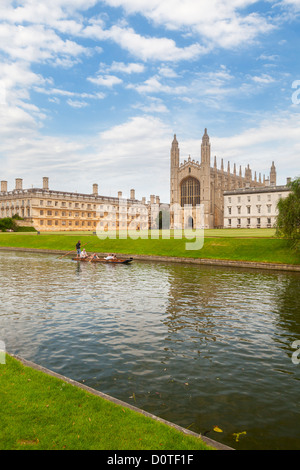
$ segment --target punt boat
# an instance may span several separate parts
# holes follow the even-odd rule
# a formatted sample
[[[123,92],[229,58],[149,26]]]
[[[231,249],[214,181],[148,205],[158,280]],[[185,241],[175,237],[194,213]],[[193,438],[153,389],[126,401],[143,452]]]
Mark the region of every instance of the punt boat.
[[[101,263],[120,264],[128,264],[132,262],[133,260],[133,258],[125,259],[112,259],[96,258],[90,259],[89,257],[85,258],[75,257],[77,258],[72,258],[73,261],[88,262],[97,263]]]

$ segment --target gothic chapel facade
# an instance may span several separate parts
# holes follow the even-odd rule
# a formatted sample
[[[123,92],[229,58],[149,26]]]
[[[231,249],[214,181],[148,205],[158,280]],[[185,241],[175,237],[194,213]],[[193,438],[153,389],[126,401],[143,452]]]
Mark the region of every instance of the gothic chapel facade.
[[[171,228],[194,227],[197,215],[196,210],[197,205],[203,205],[204,211],[204,228],[214,228],[223,227],[224,221],[224,200],[223,195],[224,191],[236,190],[249,187],[255,187],[276,186],[276,170],[273,161],[269,180],[264,177],[262,183],[260,174],[257,180],[256,171],[253,178],[252,171],[248,164],[243,177],[241,165],[238,174],[234,163],[233,172],[230,169],[230,162],[226,171],[224,168],[223,158],[221,161],[221,169],[217,169],[217,164],[216,157],[214,157],[214,166],[211,168],[211,148],[210,141],[206,128],[202,139],[201,152],[201,162],[193,160],[189,157],[184,163],[180,163],[180,152],[178,142],[175,135],[172,145],[171,154],[170,191],[171,219]],[[183,207],[190,207],[188,220],[185,220]],[[179,208],[179,218],[175,216],[172,210],[175,206]]]

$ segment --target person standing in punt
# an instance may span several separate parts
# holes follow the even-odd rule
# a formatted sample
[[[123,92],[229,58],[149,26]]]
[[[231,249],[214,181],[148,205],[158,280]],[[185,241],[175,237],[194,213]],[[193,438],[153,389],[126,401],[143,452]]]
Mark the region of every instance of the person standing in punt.
[[[81,244],[80,240],[79,240],[76,245],[77,255],[77,257],[80,257],[81,253]]]

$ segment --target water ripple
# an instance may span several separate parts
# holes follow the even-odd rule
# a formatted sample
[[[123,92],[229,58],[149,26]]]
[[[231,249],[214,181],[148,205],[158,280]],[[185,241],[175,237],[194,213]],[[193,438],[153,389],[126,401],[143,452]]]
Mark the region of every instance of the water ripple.
[[[236,448],[299,448],[299,393],[300,365],[293,365],[291,343],[300,338],[299,297],[300,275],[292,273],[276,273],[172,264],[135,262],[130,266],[118,266],[78,264],[65,258],[60,260],[51,255],[11,253],[0,253],[0,294],[1,298],[0,321],[1,340],[5,341],[7,350],[128,402],[136,399],[135,405],[182,425],[189,426],[196,432],[208,431],[208,435]],[[247,431],[237,444],[233,438],[233,433]],[[224,431],[216,437],[212,431],[215,424]]]

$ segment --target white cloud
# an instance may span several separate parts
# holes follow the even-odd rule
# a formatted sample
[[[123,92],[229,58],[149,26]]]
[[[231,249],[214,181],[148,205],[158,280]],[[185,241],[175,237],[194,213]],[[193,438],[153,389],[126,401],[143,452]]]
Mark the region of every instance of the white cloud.
[[[134,180],[141,196],[154,192],[167,199],[169,191],[169,155],[173,132],[171,120],[194,126],[203,107],[217,108],[224,112],[234,106],[240,93],[255,93],[276,81],[274,77],[256,69],[239,76],[224,65],[218,66],[213,70],[200,66],[200,60],[215,48],[236,48],[241,45],[248,45],[275,27],[278,9],[269,9],[266,14],[257,8],[257,13],[248,13],[255,10],[258,1],[252,0],[134,0],[53,0],[49,2],[38,0],[1,0],[0,9],[0,121],[0,147],[1,163],[8,177],[25,176],[30,186],[47,174],[58,188],[86,192],[86,186],[99,181],[99,188],[106,194],[131,187]],[[260,121],[250,129],[225,139],[212,138],[212,145],[218,155],[241,164],[251,163],[254,169],[268,169],[271,161],[278,159],[278,173],[294,176],[299,169],[299,116],[282,114]],[[57,105],[66,102],[69,106],[79,109],[87,107],[91,100],[103,99],[106,95],[99,92],[90,92],[91,83],[108,89],[123,84],[122,90],[135,90],[141,95],[135,104],[127,103],[127,117],[133,109],[143,113],[86,140],[81,137],[52,137],[46,134],[44,124],[48,110],[31,100],[31,91],[39,92]],[[110,17],[102,15],[102,4],[123,8],[129,14],[141,14],[152,26],[143,31],[135,20],[135,29],[123,19],[115,22],[116,17],[120,18],[120,10]],[[91,52],[105,54],[111,43],[124,51],[103,60],[112,64],[96,64],[93,72],[91,60],[86,69],[83,60],[91,57]],[[59,81],[59,67],[71,79],[69,68],[82,63],[80,91],[75,87],[79,74],[69,86]],[[190,103],[188,110],[171,113],[171,107],[175,97]],[[277,4],[292,12],[300,8],[300,0],[283,0]],[[265,46],[256,56],[261,60],[275,61],[277,57]],[[193,144],[198,153],[200,139],[194,142],[182,141],[183,149]],[[138,83],[124,85],[125,79],[138,78],[133,74],[140,74]],[[97,5],[98,9],[92,10],[91,14],[99,15],[88,19],[87,9]],[[182,61],[192,61],[198,68],[193,70],[190,64],[178,64]],[[95,122],[92,129],[105,124]],[[288,154],[289,169],[285,168]]]
[[[153,193],[162,194],[162,188],[166,186],[165,197],[168,197],[168,176],[165,180],[169,167],[169,142],[172,135],[171,129],[161,120],[152,116],[142,116],[134,117],[120,125],[114,126],[85,141],[80,136],[71,138],[61,137],[41,136],[31,121],[26,122],[25,113],[21,115],[18,110],[18,115],[13,116],[11,123],[11,131],[15,130],[17,125],[22,125],[24,133],[18,133],[18,138],[12,142],[11,136],[5,137],[1,128],[0,153],[7,156],[5,162],[6,178],[13,181],[16,176],[24,178],[24,187],[39,186],[44,175],[50,177],[50,185],[51,189],[87,192],[96,181],[99,185],[100,194],[117,196],[117,190],[122,190],[125,195],[133,186],[136,190],[138,197],[148,196]],[[152,178],[148,179],[144,177],[150,174]],[[7,125],[9,117],[5,118]]]
[[[191,60],[197,58],[207,50],[198,44],[193,44],[189,46],[181,48],[178,48],[174,40],[166,38],[146,37],[142,36],[134,31],[132,28],[123,28],[116,25],[110,29],[110,37],[116,41],[121,47],[129,51],[133,55],[140,58],[145,61],[150,60],[176,61],[185,60]]]
[[[169,113],[168,109],[161,99],[154,97],[149,97],[148,100],[144,100],[142,103],[138,103],[134,105],[133,104],[133,109],[139,109],[148,114],[155,114],[160,113],[158,114],[165,113]]]
[[[286,111],[278,114],[269,116],[257,123],[257,126],[248,129],[240,133],[224,138],[212,138],[212,145],[214,154],[224,158],[230,160],[232,164],[235,162],[244,168],[249,163],[253,170],[267,174],[273,160],[276,166],[279,180],[279,184],[285,184],[285,177],[294,177],[299,175],[299,157],[300,147],[299,138],[300,114],[290,114]],[[288,147],[288,156],[287,153],[287,145]]]
[[[68,105],[74,108],[81,109],[79,108],[83,108],[87,106],[88,106],[88,104],[87,102],[77,101],[70,99],[68,99],[67,102]]]
[[[118,85],[122,83],[123,81],[119,78],[113,75],[107,75],[103,76],[99,75],[96,77],[88,77],[87,80],[96,85],[111,88],[116,85]]]
[[[266,74],[262,74],[261,76],[255,76],[251,77],[254,82],[260,84],[269,84],[274,82],[275,80],[271,76]]]
[[[80,10],[84,11],[96,5],[100,0],[51,0],[51,2],[42,2],[39,0],[19,0],[17,6],[13,5],[11,0],[1,0],[1,4],[0,8],[1,18],[8,22],[17,23],[23,23],[27,22],[32,23],[41,23],[57,27],[60,26],[64,32],[78,31],[78,22],[67,19],[69,14],[73,14]]]
[[[168,62],[170,61],[174,62],[184,60],[193,60],[208,52],[208,48],[204,47],[197,43],[182,48],[178,47],[173,39],[166,38],[150,37],[143,36],[135,32],[133,28],[116,25],[114,25],[109,29],[104,29],[103,22],[97,21],[84,29],[83,36],[100,40],[112,40],[119,45],[122,49],[126,50],[135,57],[142,61],[157,60]]]
[[[49,87],[47,88],[36,86],[35,85],[34,90],[34,91],[47,95],[56,95],[65,97],[69,97],[87,99],[101,99],[105,98],[105,94],[100,92],[95,93],[75,92],[72,91]]]
[[[61,39],[53,30],[45,28],[42,24],[38,25],[29,25],[25,26],[5,24],[0,24],[0,50],[9,56],[12,60],[18,60],[27,61],[31,63],[45,61],[54,61],[59,58],[64,59],[68,58],[69,60],[73,57],[76,58],[83,54],[88,54],[89,50],[73,41]]]
[[[281,4],[289,7],[290,6],[295,8],[295,10],[300,10],[300,0],[282,0]]]
[[[259,2],[256,0],[210,0],[210,3],[205,0],[167,0],[162,1],[158,0],[154,0],[150,2],[146,0],[104,0],[109,5],[115,7],[120,6],[129,14],[140,13],[150,20],[156,25],[163,26],[172,30],[176,30],[189,31],[196,34],[205,41],[206,44],[210,42],[219,47],[231,48],[253,40],[259,35],[268,32],[274,28],[270,19],[256,13],[245,14],[245,8]]]
[[[188,88],[185,86],[174,86],[162,84],[159,76],[154,76],[147,79],[144,83],[137,85],[133,85],[131,84],[127,86],[128,88],[135,89],[138,93],[143,94],[153,94],[160,93],[176,95],[182,95],[188,92]]]
[[[168,78],[177,78],[178,76],[178,75],[173,68],[172,68],[168,66],[164,66],[164,65],[159,68],[159,75]]]
[[[130,63],[126,64],[122,62],[116,62],[114,61],[108,69],[108,71],[117,72],[128,74],[139,73],[137,74],[145,72],[145,68],[144,64],[136,63]]]
[[[265,54],[261,54],[258,58],[258,60],[262,60],[274,62],[278,60],[279,59],[279,55],[274,55],[276,54],[271,55]]]

